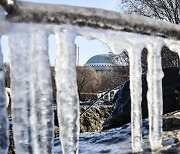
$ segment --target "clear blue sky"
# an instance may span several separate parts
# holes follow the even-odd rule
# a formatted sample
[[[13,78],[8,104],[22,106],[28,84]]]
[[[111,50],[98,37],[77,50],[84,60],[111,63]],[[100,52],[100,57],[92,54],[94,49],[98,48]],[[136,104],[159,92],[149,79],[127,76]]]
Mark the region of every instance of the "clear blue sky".
[[[22,0],[25,1],[35,2],[42,3],[63,4],[88,7],[102,8],[108,10],[116,11],[117,6],[120,0]],[[81,65],[85,64],[88,59],[94,55],[99,54],[107,53],[109,51],[107,47],[103,44],[97,40],[90,41],[85,39],[81,37],[77,37],[75,41],[75,43],[79,46],[80,52],[80,65]],[[49,52],[51,65],[54,65],[55,63],[55,55],[56,53],[55,40],[54,36],[50,36],[49,41]],[[8,57],[9,51],[7,43],[7,37],[2,37],[1,43],[4,56],[4,62],[8,62]]]

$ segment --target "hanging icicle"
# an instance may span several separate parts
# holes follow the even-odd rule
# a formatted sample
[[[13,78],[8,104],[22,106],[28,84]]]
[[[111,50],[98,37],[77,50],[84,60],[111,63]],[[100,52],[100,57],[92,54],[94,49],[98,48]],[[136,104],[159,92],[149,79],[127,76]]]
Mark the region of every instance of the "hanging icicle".
[[[59,123],[60,131],[60,138],[62,146],[62,150],[64,154],[73,154],[78,153],[79,128],[79,103],[77,89],[76,79],[75,52],[75,45],[74,43],[75,35],[73,35],[73,31],[68,31],[68,29],[61,29],[61,31],[56,31],[55,36],[56,34],[57,47],[56,68],[56,78],[57,92],[58,114]]]
[[[16,153],[21,153],[28,154],[32,153],[31,138],[30,113],[31,111],[30,107],[31,105],[30,84],[30,72],[29,68],[30,64],[29,57],[29,48],[28,44],[29,38],[29,34],[26,32],[20,32],[22,31],[17,32],[15,28],[14,30],[9,36],[10,41],[11,57],[10,63],[11,73],[11,88],[12,106],[13,128],[14,138],[16,150]]]
[[[148,52],[148,60],[147,58],[148,64],[148,71],[147,75],[148,89],[147,96],[148,104],[149,124],[149,138],[152,151],[153,150],[155,150],[161,147],[162,145],[162,117],[163,111],[162,86],[162,82],[163,74],[161,62],[161,52],[163,45],[164,45],[162,40],[158,40],[157,38],[156,42],[152,43],[153,44],[149,43],[147,46]]]
[[[142,151],[142,133],[141,129],[142,121],[141,104],[142,98],[142,83],[141,78],[142,74],[141,61],[141,51],[143,50],[143,46],[139,48],[137,44],[136,48],[132,49],[133,48],[128,49],[130,66],[130,83],[131,101],[131,128],[132,148],[133,152],[138,152]]]
[[[4,79],[3,62],[3,55],[1,49],[1,43],[0,46],[0,154],[6,154],[8,153],[9,141],[9,127],[7,114],[6,101],[5,88],[4,83]],[[1,37],[0,35],[0,39],[1,41]]]
[[[52,91],[52,87],[51,76],[49,59],[48,52],[48,38],[47,34],[41,31],[41,27],[30,30],[31,34],[29,45],[30,50],[31,68],[31,81],[32,103],[32,107],[31,105],[32,112],[31,116],[32,134],[32,139],[33,151],[35,154],[39,154],[41,153],[45,154],[49,154],[53,153],[53,130],[54,132],[53,123],[54,119],[53,118],[53,108]]]
[[[13,33],[10,34],[11,58],[11,80],[13,117],[13,128],[15,141],[16,151],[18,153],[34,153],[38,154],[41,153],[46,154],[53,153],[53,118],[52,95],[52,88],[51,81],[50,66],[48,56],[47,39],[47,35],[40,31],[39,30],[30,32],[29,31],[21,30],[20,26],[17,31],[16,27]]]

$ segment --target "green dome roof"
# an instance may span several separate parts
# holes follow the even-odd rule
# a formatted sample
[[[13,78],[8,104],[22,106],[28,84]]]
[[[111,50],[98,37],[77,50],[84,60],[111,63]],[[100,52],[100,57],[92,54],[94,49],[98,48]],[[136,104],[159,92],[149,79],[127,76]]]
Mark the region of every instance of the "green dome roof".
[[[108,54],[99,54],[101,55],[96,55],[90,58],[86,63],[87,64],[100,63],[104,63],[113,64],[112,60],[109,56]]]

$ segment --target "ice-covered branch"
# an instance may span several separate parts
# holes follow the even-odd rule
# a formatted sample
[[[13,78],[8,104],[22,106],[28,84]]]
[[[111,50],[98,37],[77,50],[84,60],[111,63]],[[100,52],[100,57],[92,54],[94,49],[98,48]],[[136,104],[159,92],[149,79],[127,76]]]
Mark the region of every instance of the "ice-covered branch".
[[[143,34],[150,35],[160,36],[165,38],[169,38],[173,39],[178,40],[180,39],[180,26],[176,25],[162,21],[157,20],[133,15],[126,15],[110,11],[102,10],[103,9],[87,8],[77,7],[61,5],[45,4],[32,3],[24,2],[17,2],[10,6],[0,1],[0,3],[6,10],[8,12],[7,19],[12,22],[40,23],[49,24],[68,24],[80,26],[85,26],[93,28],[108,29],[119,31],[124,31]]]

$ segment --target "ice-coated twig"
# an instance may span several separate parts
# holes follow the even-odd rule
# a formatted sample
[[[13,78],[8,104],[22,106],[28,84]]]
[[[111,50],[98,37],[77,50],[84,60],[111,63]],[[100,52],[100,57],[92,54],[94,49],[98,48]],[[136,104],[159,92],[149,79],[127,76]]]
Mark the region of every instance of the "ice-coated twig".
[[[155,150],[161,147],[162,141],[162,119],[163,109],[162,82],[163,74],[161,62],[161,50],[164,44],[161,39],[160,41],[156,40],[157,41],[152,44],[150,42],[147,46],[148,52],[148,60],[147,58],[148,64],[148,71],[147,75],[148,89],[147,96],[148,104],[149,124],[149,138],[152,150]]]
[[[15,30],[9,35],[11,54],[10,69],[11,67],[11,92],[12,106],[13,128],[15,145],[16,149],[16,153],[21,153],[28,154],[32,153],[31,138],[30,114],[31,110],[30,109],[31,102],[30,87],[30,74],[29,67],[30,63],[29,59],[28,40],[29,36],[28,33],[24,32],[18,32]]]
[[[3,55],[1,49],[1,44],[0,46],[0,154],[7,154],[9,145],[9,127],[7,114],[6,101],[5,88],[4,84],[4,80],[3,63]],[[1,39],[1,34],[0,36],[0,41]]]
[[[141,78],[142,74],[141,61],[141,51],[143,50],[143,46],[138,47],[138,43],[136,46],[136,49],[129,48],[128,52],[130,65],[130,83],[131,101],[131,132],[132,144],[132,148],[133,152],[138,152],[142,151],[142,132],[141,128],[142,122],[141,103],[142,99],[142,83]]]
[[[36,154],[49,154],[53,153],[53,120],[53,111],[52,90],[52,84],[51,79],[50,66],[48,52],[48,35],[44,32],[42,31],[42,27],[37,27],[31,30],[29,46],[30,50],[31,68],[31,81],[32,103],[32,112],[31,117],[32,133],[32,138],[33,152]]]
[[[79,133],[79,103],[77,90],[76,77],[75,56],[75,45],[74,43],[75,35],[73,35],[73,31],[69,31],[68,29],[61,29],[60,33],[58,30],[55,32],[57,44],[57,48],[56,69],[56,77],[57,93],[58,115],[59,124],[60,130],[60,138],[62,146],[62,150],[64,154],[73,154],[78,153]]]

